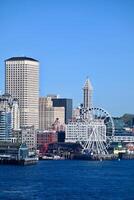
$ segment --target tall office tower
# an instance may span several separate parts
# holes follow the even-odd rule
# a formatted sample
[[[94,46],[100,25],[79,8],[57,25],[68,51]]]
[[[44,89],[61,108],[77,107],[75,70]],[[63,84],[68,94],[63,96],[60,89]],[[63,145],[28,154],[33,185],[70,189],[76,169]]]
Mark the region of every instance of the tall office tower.
[[[20,129],[20,112],[19,108],[18,101],[17,99],[13,99],[12,104],[12,129],[15,130],[16,130]]]
[[[53,103],[53,106],[56,107],[64,107],[65,109],[65,123],[67,124],[72,118],[72,99],[60,98],[56,98],[58,99],[52,99]]]
[[[0,95],[0,141],[7,141],[11,139],[12,135],[12,130],[11,132],[12,126],[12,113],[11,115],[12,109],[12,100],[10,95],[8,94],[3,94],[5,95]]]
[[[6,60],[5,61],[5,92],[11,94],[13,98],[17,98],[19,103],[20,113],[20,126],[33,126],[34,124],[35,129],[38,129],[39,123],[39,113],[38,109],[39,103],[38,105],[39,99],[39,62],[36,60],[32,58],[26,57],[12,57]]]
[[[64,119],[65,113],[64,107],[53,107],[53,103],[52,102],[51,97],[40,97],[39,100],[39,129],[42,130],[50,130],[52,127],[52,125],[58,117],[59,121],[63,124],[64,123]]]
[[[87,79],[83,88],[83,99],[84,97],[83,102],[83,107],[86,108],[90,108],[92,105],[92,96],[93,88],[89,79]]]

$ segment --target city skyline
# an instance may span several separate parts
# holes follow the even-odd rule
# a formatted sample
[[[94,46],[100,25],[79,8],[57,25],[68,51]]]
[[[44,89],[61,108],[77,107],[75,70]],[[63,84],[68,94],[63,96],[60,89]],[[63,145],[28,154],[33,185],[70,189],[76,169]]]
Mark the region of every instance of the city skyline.
[[[133,83],[134,66],[133,55],[134,51],[133,47],[134,41],[133,35],[134,31],[134,26],[133,1],[116,1],[99,3],[99,1],[85,1],[84,3],[81,1],[55,1],[27,1],[19,2],[15,1],[4,1],[1,3],[0,14],[1,29],[0,46],[0,74],[1,78],[0,85],[0,90],[4,91],[4,60],[10,57],[23,55],[34,58],[40,61],[40,96],[45,96],[50,93],[54,93],[60,94],[61,97],[72,98],[74,102],[74,106],[78,106],[82,101],[82,87],[88,75],[94,88],[93,101],[93,106],[98,106],[102,107],[115,116],[119,116],[125,113],[134,113],[133,102],[134,97],[133,90]],[[24,16],[23,10],[25,10],[25,14]]]

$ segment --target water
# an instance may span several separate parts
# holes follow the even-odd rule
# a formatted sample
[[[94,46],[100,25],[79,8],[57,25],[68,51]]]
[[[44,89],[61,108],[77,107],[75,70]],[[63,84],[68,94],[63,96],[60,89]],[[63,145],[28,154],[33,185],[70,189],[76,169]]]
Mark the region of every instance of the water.
[[[41,161],[36,165],[28,166],[0,166],[0,200],[134,200],[134,160],[108,161],[98,162],[100,161]]]

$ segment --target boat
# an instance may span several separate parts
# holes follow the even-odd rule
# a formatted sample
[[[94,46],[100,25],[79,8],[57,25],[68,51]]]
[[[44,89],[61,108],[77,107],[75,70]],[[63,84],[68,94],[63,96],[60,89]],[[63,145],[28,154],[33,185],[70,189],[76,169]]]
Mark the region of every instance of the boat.
[[[54,155],[53,160],[64,160],[66,158],[56,155]]]
[[[44,156],[43,155],[42,160],[53,160],[53,157],[51,156]]]

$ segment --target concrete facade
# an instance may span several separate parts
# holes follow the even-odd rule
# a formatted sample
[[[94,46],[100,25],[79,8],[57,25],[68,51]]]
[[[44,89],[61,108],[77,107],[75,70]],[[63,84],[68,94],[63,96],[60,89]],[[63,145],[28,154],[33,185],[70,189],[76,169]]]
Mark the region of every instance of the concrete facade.
[[[53,103],[52,102],[51,97],[40,97],[39,100],[39,129],[42,130],[50,130],[52,128],[52,124],[54,123],[57,118],[59,119],[62,124],[64,124],[64,120],[65,112],[64,107],[53,107]]]
[[[83,88],[83,107],[88,109],[88,108],[92,107],[92,98],[93,88],[89,79],[87,79]]]
[[[51,100],[53,101],[53,107],[64,107],[65,109],[65,121],[66,125],[72,118],[72,115],[73,103],[72,99],[62,98],[55,98]]]
[[[5,89],[6,93],[9,93],[13,98],[17,98],[19,103],[20,113],[20,126],[33,126],[37,129],[39,125],[39,119],[38,115],[39,113],[38,109],[39,93],[39,62],[36,60],[31,58],[25,57],[14,57],[7,59],[5,62]]]
[[[34,126],[25,126],[20,129],[18,130],[13,130],[13,136],[15,140],[15,142],[20,143],[20,144],[25,143],[30,151],[31,151],[37,148],[37,133],[35,129],[34,130]]]
[[[2,94],[4,95],[0,95],[0,140],[6,141],[11,140],[12,136],[12,129],[16,128],[17,130],[19,127],[19,113],[18,104],[16,100],[11,97],[11,95],[7,94]]]

